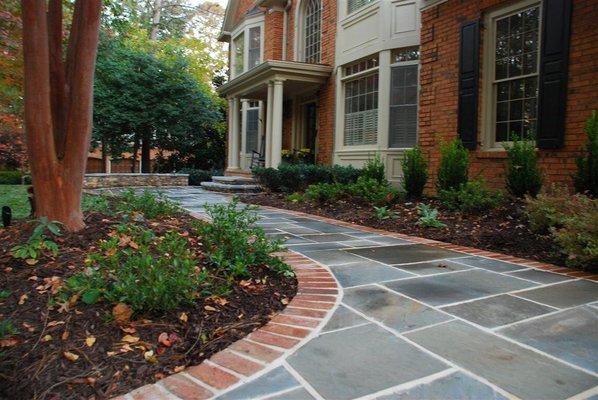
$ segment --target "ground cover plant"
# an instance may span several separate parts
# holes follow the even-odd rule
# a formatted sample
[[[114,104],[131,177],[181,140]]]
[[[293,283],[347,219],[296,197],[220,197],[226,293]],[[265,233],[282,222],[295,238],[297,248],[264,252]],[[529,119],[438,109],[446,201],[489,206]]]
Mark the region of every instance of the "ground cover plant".
[[[266,241],[264,232],[252,225],[256,218],[254,211],[236,206],[216,206],[210,209],[212,224],[193,220],[165,198],[149,193],[126,192],[117,197],[85,196],[83,200],[87,229],[76,233],[64,231],[59,225],[47,220],[23,220],[6,229],[0,229],[0,310],[0,397],[13,399],[88,398],[109,398],[195,365],[268,321],[271,314],[283,308],[296,292],[296,281],[290,269],[271,252],[280,250],[280,244]],[[19,247],[42,237],[56,246],[42,249],[33,256]]]
[[[5,206],[9,206],[12,211],[12,215],[13,219],[21,219],[30,215],[30,208],[27,196],[27,185],[0,185],[0,207]]]

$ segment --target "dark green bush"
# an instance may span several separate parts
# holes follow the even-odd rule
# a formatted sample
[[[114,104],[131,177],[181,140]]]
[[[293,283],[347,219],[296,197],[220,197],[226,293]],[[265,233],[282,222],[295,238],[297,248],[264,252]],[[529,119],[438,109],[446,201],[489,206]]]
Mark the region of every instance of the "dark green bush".
[[[421,197],[428,178],[427,164],[423,153],[419,147],[415,147],[406,151],[405,152],[402,162],[403,179],[402,186],[408,197],[417,198]]]
[[[468,150],[462,146],[461,139],[454,139],[453,141],[441,144],[441,158],[437,178],[437,188],[439,192],[443,190],[457,190],[468,181],[469,155]]]
[[[173,216],[180,212],[180,207],[175,203],[167,198],[164,194],[155,192],[148,190],[144,190],[140,195],[131,189],[121,193],[120,195],[116,197],[116,207],[118,211],[126,213],[138,213],[143,214],[145,218],[151,219],[164,216]]]
[[[362,170],[357,169],[350,165],[346,166],[337,165],[333,165],[330,169],[332,176],[332,181],[342,184],[349,184],[354,182],[362,175]]]
[[[361,171],[350,166],[346,167],[337,165],[331,166],[308,164],[281,164],[278,169],[260,167],[252,169],[253,175],[260,184],[272,192],[281,192],[290,193],[304,191],[309,185],[320,183],[329,183],[338,182],[344,184],[354,182],[359,176]]]
[[[339,183],[319,183],[310,185],[305,191],[303,198],[307,201],[318,203],[322,204],[332,202],[338,200],[346,194],[346,186]]]
[[[483,212],[497,207],[503,203],[504,197],[501,192],[489,190],[483,180],[474,180],[463,184],[459,189],[443,190],[439,191],[439,197],[444,206],[452,210],[456,210],[469,213]]]
[[[391,205],[397,202],[400,198],[400,194],[399,190],[392,186],[385,180],[382,182],[370,177],[362,176],[354,183],[346,186],[346,192],[351,195],[362,199],[363,200],[376,206]]]
[[[22,183],[21,179],[23,175],[24,174],[20,171],[0,171],[0,185],[17,185]]]
[[[576,159],[577,168],[577,172],[574,177],[574,183],[576,191],[580,193],[587,193],[594,197],[598,197],[598,115],[594,109],[591,117],[587,120],[585,130],[587,137],[587,141],[583,149],[585,154]]]
[[[186,168],[188,169],[183,169],[178,172],[184,174],[189,174],[189,185],[194,186],[199,186],[202,182],[211,181],[213,175],[212,171],[198,169],[194,169]]]
[[[530,138],[519,139],[517,136],[513,136],[513,142],[509,145],[504,144],[508,157],[506,175],[506,186],[509,192],[514,196],[522,198],[526,195],[536,196],[540,191],[542,184],[542,179],[540,171],[538,167],[538,158],[535,147],[535,141]]]
[[[367,161],[362,170],[362,174],[361,175],[369,179],[373,179],[380,183],[386,182],[385,167],[383,162],[377,153],[375,156]]]

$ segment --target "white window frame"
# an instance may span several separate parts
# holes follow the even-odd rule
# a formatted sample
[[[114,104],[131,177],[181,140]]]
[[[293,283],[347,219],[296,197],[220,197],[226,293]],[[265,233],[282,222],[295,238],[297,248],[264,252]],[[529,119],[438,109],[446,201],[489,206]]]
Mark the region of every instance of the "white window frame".
[[[417,96],[416,100],[417,108],[417,116],[416,114],[417,122],[416,127],[415,142],[417,146],[419,138],[419,113],[420,109],[419,105],[420,89],[420,68],[421,70],[420,59],[416,60],[395,62],[390,64],[389,73],[389,86],[392,78],[390,73],[393,67],[407,66],[412,65],[417,65]],[[394,150],[409,149],[412,147],[407,148],[401,147],[391,147],[390,144],[391,129],[390,128],[390,108],[391,106],[389,97],[388,104],[384,105],[389,109],[388,124],[388,149]]]
[[[260,27],[260,54],[259,61],[261,64],[264,60],[264,20],[262,16],[257,20],[253,19],[245,22],[234,30],[231,34],[231,39],[229,48],[230,56],[230,68],[231,80],[241,75],[249,70],[249,44],[250,40],[249,33],[250,29],[256,27]],[[243,70],[240,74],[235,74],[235,66],[234,41],[240,34],[244,34],[244,39]]]
[[[345,3],[344,11],[346,16],[348,16],[353,15],[358,13],[362,10],[371,5],[378,2],[380,0],[370,0],[358,7],[353,10],[350,11],[349,9],[351,1],[352,0],[346,0]]]
[[[305,27],[307,0],[301,0],[295,10],[295,34],[294,43],[295,61],[300,62],[305,62]],[[323,25],[324,5],[322,0],[319,0],[320,4],[320,30],[319,47],[320,45],[319,54],[320,54],[318,63],[321,63],[322,59],[322,40],[323,36],[322,33]]]
[[[539,72],[541,57],[540,53],[542,42],[542,20],[543,4],[542,0],[524,0],[508,6],[499,8],[490,12],[485,16],[484,23],[485,29],[483,41],[484,45],[483,59],[482,84],[482,94],[483,98],[482,107],[482,149],[490,151],[504,151],[503,145],[511,143],[509,142],[497,142],[495,129],[496,123],[496,93],[494,84],[495,70],[495,60],[496,48],[495,44],[496,34],[496,22],[497,20],[535,6],[539,6],[538,47],[537,69],[535,74],[523,75],[517,79],[529,76],[538,76],[538,87],[539,85]]]

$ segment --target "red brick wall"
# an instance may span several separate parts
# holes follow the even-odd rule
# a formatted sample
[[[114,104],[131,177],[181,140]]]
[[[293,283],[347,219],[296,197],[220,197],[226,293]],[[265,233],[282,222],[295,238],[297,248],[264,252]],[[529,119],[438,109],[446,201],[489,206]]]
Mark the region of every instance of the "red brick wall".
[[[456,1],[452,0],[426,10],[422,14],[421,49],[421,83],[419,129],[419,143],[430,156],[431,176],[434,180],[439,161],[439,145],[441,141],[448,141],[456,136],[457,129],[459,30],[463,22],[483,18],[485,11],[498,5],[513,3],[505,0],[486,0],[478,1],[468,0]],[[595,85],[598,80],[598,30],[595,25],[598,20],[598,3],[593,0],[574,0],[573,8],[570,55],[568,95],[564,148],[554,151],[540,151],[540,164],[547,182],[563,182],[571,185],[571,175],[575,170],[575,157],[585,140],[583,125],[593,109],[598,109],[598,97]],[[470,154],[471,164],[470,177],[482,175],[493,187],[504,187],[505,152],[486,152],[478,150]],[[480,52],[480,80],[484,60]],[[480,88],[479,116],[481,116],[482,93]],[[479,136],[482,127],[481,118],[478,125]],[[482,28],[481,51],[484,45]],[[428,186],[433,188],[433,181]]]

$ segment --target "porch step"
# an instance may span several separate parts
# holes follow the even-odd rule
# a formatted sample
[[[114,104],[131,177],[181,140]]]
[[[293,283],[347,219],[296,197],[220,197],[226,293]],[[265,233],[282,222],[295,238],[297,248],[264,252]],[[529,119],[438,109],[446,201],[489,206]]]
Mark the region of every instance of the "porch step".
[[[262,190],[260,186],[256,184],[254,179],[252,178],[236,176],[213,176],[211,182],[201,182],[201,187],[210,191],[230,193],[254,193],[259,192]]]

